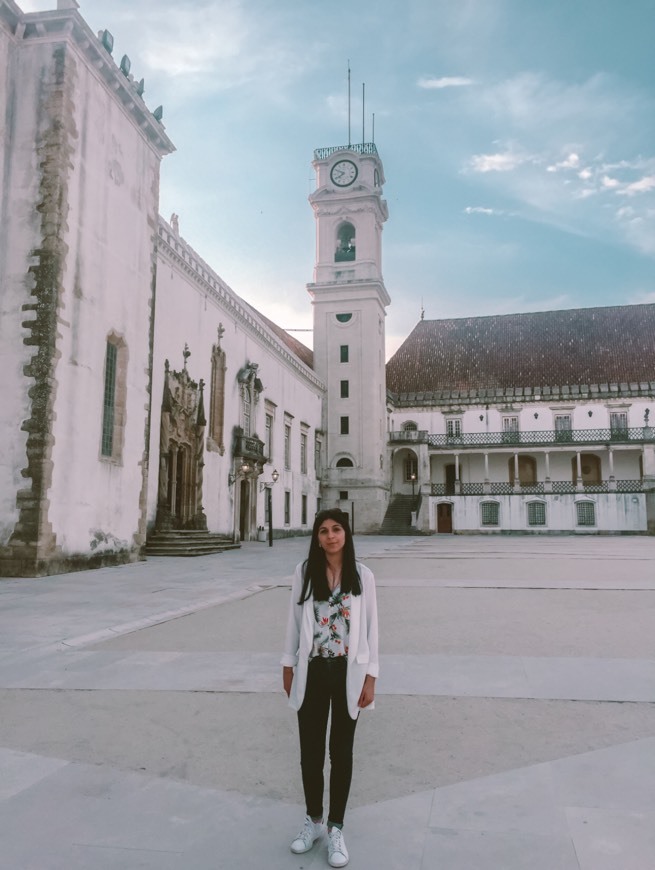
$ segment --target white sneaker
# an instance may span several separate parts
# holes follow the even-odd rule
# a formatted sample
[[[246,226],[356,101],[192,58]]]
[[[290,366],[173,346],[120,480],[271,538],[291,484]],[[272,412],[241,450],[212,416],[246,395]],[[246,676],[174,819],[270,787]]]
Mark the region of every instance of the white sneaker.
[[[314,823],[310,816],[305,816],[304,825],[302,830],[292,842],[290,846],[291,851],[296,854],[301,854],[307,852],[312,848],[315,841],[320,838],[323,832],[323,826],[322,822]]]
[[[328,833],[328,862],[331,867],[340,868],[345,866],[349,860],[349,855],[345,843],[342,830],[334,826]]]

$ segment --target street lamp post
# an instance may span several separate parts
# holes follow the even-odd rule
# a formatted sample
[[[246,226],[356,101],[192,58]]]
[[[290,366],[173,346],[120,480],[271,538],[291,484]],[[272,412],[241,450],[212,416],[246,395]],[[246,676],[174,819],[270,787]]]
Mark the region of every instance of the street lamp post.
[[[414,499],[415,495],[415,490],[416,474],[412,473],[410,477],[411,477],[412,489],[412,499]]]
[[[271,476],[273,482],[261,484],[266,491],[268,522],[268,543],[269,547],[273,547],[273,529],[272,506],[272,488],[279,479],[279,475],[278,471],[274,469]]]

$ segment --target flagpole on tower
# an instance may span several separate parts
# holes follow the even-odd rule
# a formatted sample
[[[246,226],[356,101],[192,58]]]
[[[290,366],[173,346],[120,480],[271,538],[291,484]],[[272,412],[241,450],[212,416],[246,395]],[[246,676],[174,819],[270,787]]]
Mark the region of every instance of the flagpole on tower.
[[[351,74],[350,65],[348,59],[348,123],[348,148],[351,144]]]

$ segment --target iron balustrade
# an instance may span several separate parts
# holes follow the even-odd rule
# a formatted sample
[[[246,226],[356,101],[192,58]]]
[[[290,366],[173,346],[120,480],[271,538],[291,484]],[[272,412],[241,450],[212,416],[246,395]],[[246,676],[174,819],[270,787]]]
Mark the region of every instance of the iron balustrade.
[[[553,494],[575,494],[576,490],[576,485],[570,481],[552,481],[551,486]]]
[[[614,429],[608,428],[596,429],[546,430],[535,431],[466,433],[455,436],[444,434],[430,434],[425,439],[430,448],[442,448],[446,449],[489,446],[539,446],[610,443],[655,443],[655,429],[651,427],[636,427],[624,429]],[[389,440],[398,441],[405,440],[400,436],[411,433],[391,432]]]
[[[583,483],[581,488],[571,481],[550,481],[550,490],[547,490],[544,482],[533,484],[516,486],[508,482],[471,483],[455,482],[454,484],[430,483],[430,495],[435,496],[489,496],[512,495],[545,495],[611,493],[636,493],[645,491],[643,480],[617,480],[612,482],[604,481],[597,483]]]
[[[622,493],[638,492],[643,491],[642,480],[616,480],[616,491]]]

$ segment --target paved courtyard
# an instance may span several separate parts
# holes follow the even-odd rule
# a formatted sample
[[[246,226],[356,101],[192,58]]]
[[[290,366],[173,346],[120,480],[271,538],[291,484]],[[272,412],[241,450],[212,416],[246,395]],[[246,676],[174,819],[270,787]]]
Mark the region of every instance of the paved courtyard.
[[[357,537],[358,555],[376,574],[380,608],[381,674],[375,711],[362,714],[356,736],[355,775],[345,830],[353,867],[369,870],[653,870],[655,866],[655,540],[637,537],[442,537],[424,538]],[[293,856],[287,848],[303,817],[295,719],[282,692],[279,663],[292,568],[306,553],[308,539],[290,539],[197,559],[154,559],[131,566],[41,579],[0,581],[0,870],[278,870],[328,867],[324,842],[305,856]]]

